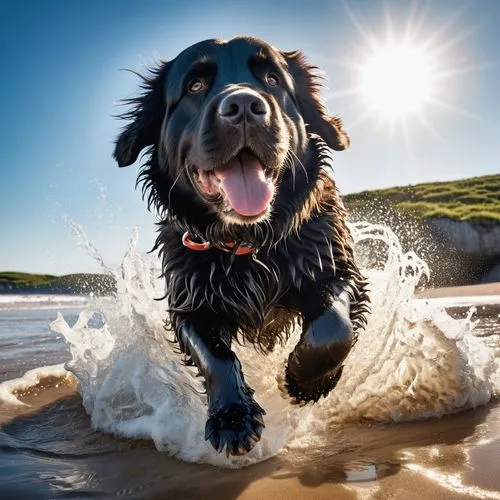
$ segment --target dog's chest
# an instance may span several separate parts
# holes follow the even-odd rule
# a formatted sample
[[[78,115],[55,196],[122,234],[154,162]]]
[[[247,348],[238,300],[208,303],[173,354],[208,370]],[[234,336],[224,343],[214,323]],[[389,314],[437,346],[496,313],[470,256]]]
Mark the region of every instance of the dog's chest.
[[[231,256],[226,254],[216,255],[213,260],[205,260],[199,263],[196,270],[191,274],[189,287],[193,287],[200,289],[199,298],[214,308],[220,308],[233,315],[236,309],[241,309],[241,314],[248,310],[261,311],[264,315],[266,310],[278,304],[282,296],[292,288],[299,292],[304,284],[316,281],[326,275],[334,275],[336,267],[333,249],[328,239],[323,236],[313,241],[292,236],[271,251],[262,250],[251,256]]]
[[[215,249],[205,252],[197,252],[175,245],[170,246],[169,251],[164,253],[165,274],[169,307],[176,311],[189,313],[201,309],[210,310],[248,328],[259,329],[266,323],[266,318],[273,309],[280,306],[287,307],[287,295],[302,295],[305,288],[310,289],[317,282],[335,278],[338,271],[342,277],[343,264],[342,259],[343,250],[332,236],[332,218],[317,219],[302,227],[299,233],[289,235],[271,248],[262,248],[253,255],[234,255]]]

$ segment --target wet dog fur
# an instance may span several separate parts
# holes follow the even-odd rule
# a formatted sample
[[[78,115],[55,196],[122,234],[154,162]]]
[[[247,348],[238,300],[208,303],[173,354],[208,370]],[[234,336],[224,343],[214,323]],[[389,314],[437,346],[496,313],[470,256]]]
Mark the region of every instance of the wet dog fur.
[[[345,211],[332,176],[330,150],[343,151],[350,142],[339,117],[330,117],[320,99],[321,88],[316,69],[308,64],[302,52],[283,52],[256,38],[240,37],[230,41],[208,40],[191,46],[169,62],[163,62],[142,79],[143,94],[125,101],[130,109],[121,116],[129,122],[116,141],[114,156],[121,168],[133,164],[143,150],[145,159],[138,180],[150,205],[156,209],[161,218],[156,246],[161,256],[170,324],[188,363],[195,364],[204,378],[208,402],[206,437],[216,450],[233,455],[248,453],[261,438],[265,411],[256,401],[253,389],[246,383],[240,362],[230,347],[233,339],[242,339],[260,350],[271,351],[277,342],[283,342],[297,325],[302,329],[301,339],[289,357],[283,383],[293,402],[306,403],[327,395],[335,386],[341,374],[344,361],[365,321],[368,301],[365,281],[355,264]],[[243,155],[256,164],[271,200],[257,200],[265,209],[258,214],[232,208],[240,202],[216,189],[226,169],[237,157],[245,169]],[[204,251],[195,251],[182,243],[182,235],[187,232],[191,240],[209,247]],[[254,252],[238,256],[234,249],[246,244]],[[230,241],[233,252],[223,245]]]

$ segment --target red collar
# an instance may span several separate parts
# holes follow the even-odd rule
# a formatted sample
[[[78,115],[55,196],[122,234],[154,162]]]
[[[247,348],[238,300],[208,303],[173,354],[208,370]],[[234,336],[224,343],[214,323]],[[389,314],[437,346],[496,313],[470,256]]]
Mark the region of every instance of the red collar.
[[[215,243],[213,244],[209,242],[198,243],[191,240],[189,232],[185,232],[182,237],[182,244],[186,247],[192,250],[197,251],[206,251],[213,247],[214,247],[227,252],[233,253],[236,255],[242,255],[251,254],[255,252],[255,248],[250,245],[241,243],[238,246],[235,242]]]

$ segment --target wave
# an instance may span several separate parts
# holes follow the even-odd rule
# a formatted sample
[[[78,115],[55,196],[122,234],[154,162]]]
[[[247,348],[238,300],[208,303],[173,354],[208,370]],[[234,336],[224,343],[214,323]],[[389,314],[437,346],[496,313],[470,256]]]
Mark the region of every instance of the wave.
[[[60,364],[50,365],[37,368],[28,371],[21,377],[0,383],[0,402],[15,405],[26,405],[17,396],[19,393],[28,392],[36,386],[43,385],[46,380],[51,379],[53,387],[72,377],[71,373],[66,370],[63,363]]]
[[[6,311],[24,309],[52,309],[71,308],[85,306],[88,300],[88,297],[71,295],[43,294],[31,294],[27,295],[13,294],[0,294],[0,311]]]
[[[241,467],[267,459],[283,450],[301,449],[319,442],[338,425],[347,422],[390,422],[429,418],[486,404],[500,393],[500,355],[498,351],[498,332],[486,339],[476,334],[473,310],[463,319],[452,319],[439,301],[412,298],[416,288],[429,272],[426,263],[412,252],[403,252],[396,236],[385,226],[358,223],[351,226],[357,259],[370,283],[372,310],[367,326],[347,360],[341,380],[334,391],[315,405],[293,406],[280,392],[278,382],[288,355],[299,338],[299,331],[295,331],[287,343],[267,356],[257,352],[251,347],[234,346],[250,385],[256,389],[256,399],[267,411],[265,428],[262,439],[252,451],[243,457],[227,457],[216,453],[203,438],[207,407],[202,385],[194,370],[182,364],[171,343],[172,333],[164,329],[166,303],[155,299],[164,295],[164,283],[156,278],[160,273],[158,259],[141,255],[137,248],[138,232],[134,233],[120,268],[112,271],[117,281],[118,291],[114,300],[91,298],[72,327],[60,312],[51,328],[64,336],[70,347],[72,358],[64,367],[76,378],[84,406],[95,428],[124,437],[152,439],[157,448],[183,460],[227,467]]]

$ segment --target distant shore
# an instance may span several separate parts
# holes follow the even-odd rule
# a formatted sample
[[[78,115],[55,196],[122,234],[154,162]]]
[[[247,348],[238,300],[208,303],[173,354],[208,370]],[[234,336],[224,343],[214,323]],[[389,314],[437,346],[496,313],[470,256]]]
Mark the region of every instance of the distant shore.
[[[111,295],[115,290],[115,282],[110,280],[104,287],[102,284],[102,277],[110,278],[104,275],[96,275],[97,281],[94,277],[94,284],[88,278],[89,275],[79,275],[87,277],[86,287],[81,285],[82,279],[76,287],[74,282],[69,284],[60,282],[55,286],[45,284],[41,286],[29,286],[23,285],[10,287],[0,286],[0,295],[81,295],[85,296],[92,292],[101,295]],[[463,286],[430,288],[421,291],[415,294],[416,297],[424,299],[469,297],[488,296],[500,296],[500,282],[468,285]],[[92,286],[88,286],[89,280]]]

